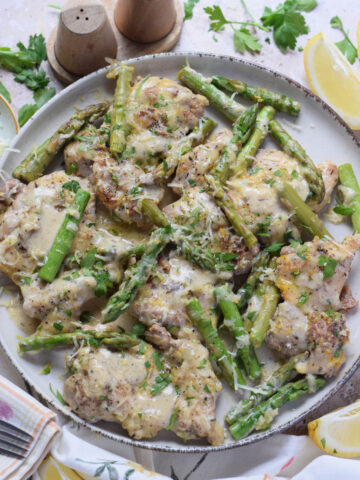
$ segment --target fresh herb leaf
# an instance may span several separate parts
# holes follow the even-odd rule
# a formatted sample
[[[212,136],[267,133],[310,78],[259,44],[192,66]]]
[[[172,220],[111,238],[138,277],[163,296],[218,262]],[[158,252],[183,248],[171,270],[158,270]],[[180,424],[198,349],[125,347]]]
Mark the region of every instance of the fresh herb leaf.
[[[81,268],[91,269],[92,269],[94,265],[96,260],[97,248],[93,248],[86,252],[84,256],[81,260],[80,264]]]
[[[156,395],[160,394],[171,382],[171,380],[169,374],[164,372],[160,374],[160,375],[156,377],[155,382],[151,387],[151,395],[155,396]]]
[[[300,296],[298,300],[298,305],[301,306],[305,304],[309,299],[309,295],[305,292],[303,292]]]
[[[195,180],[191,179],[189,179],[188,182],[191,187],[193,187],[197,185],[197,182]]]
[[[337,16],[330,19],[330,24],[332,28],[339,29],[343,34],[345,38],[342,41],[334,43],[345,56],[350,63],[353,64],[358,56],[357,48],[355,46],[351,41],[348,35],[345,31],[341,19]]]
[[[323,278],[326,279],[326,278],[330,278],[334,275],[335,271],[338,262],[336,259],[329,257],[324,256],[326,255],[320,255],[318,259],[318,266],[323,267]]]
[[[303,245],[297,249],[296,254],[297,256],[303,260],[307,260],[307,256],[303,254],[306,253],[308,248],[306,245]]]
[[[160,357],[160,354],[158,352],[154,352],[153,354],[152,352],[152,357],[155,365],[158,371],[162,371],[163,367]]]
[[[183,21],[189,20],[193,18],[193,10],[197,2],[198,4],[199,0],[189,0],[185,2],[184,3],[184,16]]]
[[[274,41],[280,50],[284,52],[289,48],[294,50],[299,36],[308,33],[309,29],[303,16],[299,11],[310,11],[316,6],[316,2],[292,0],[287,0],[283,3],[278,5],[274,11],[270,7],[265,7],[261,20],[264,26],[268,27],[272,27]]]
[[[347,207],[344,205],[343,205],[340,204],[333,208],[333,211],[338,214],[344,215],[344,216],[353,214],[355,210],[353,208]]]
[[[51,363],[49,362],[47,363],[46,363],[40,372],[40,374],[45,375],[46,375],[50,374],[51,370]]]
[[[21,52],[26,52],[33,60],[36,66],[39,66],[43,60],[47,60],[46,45],[44,36],[41,34],[37,34],[30,36],[29,43],[27,49],[20,41],[17,46]]]
[[[171,430],[173,427],[176,419],[179,412],[179,409],[177,408],[176,407],[170,418],[170,420],[168,426],[167,425],[166,430]]]
[[[0,66],[5,69],[15,73],[18,73],[27,68],[32,68],[36,65],[33,59],[27,52],[19,51],[13,51],[7,47],[0,47]]]
[[[272,253],[275,253],[280,251],[281,249],[285,244],[286,243],[280,242],[276,242],[265,248],[265,251]]]
[[[65,182],[62,186],[60,194],[60,196],[63,196],[64,194],[64,190],[68,190],[73,192],[75,193],[79,190],[80,186],[79,182],[75,180],[70,180],[72,181]]]
[[[206,7],[204,8],[204,12],[209,15],[209,19],[213,21],[210,24],[210,30],[212,30],[216,32],[223,30],[224,26],[225,25],[229,23],[226,19],[221,9],[218,5],[214,5],[213,7]]]
[[[62,405],[66,406],[67,404],[61,394],[58,390],[55,393],[52,387],[51,383],[49,383],[49,388],[51,392],[57,399]]]
[[[113,283],[110,278],[109,272],[105,270],[103,270],[93,274],[94,279],[95,277],[96,285],[94,289],[94,292],[97,297],[100,297],[107,294],[108,289],[110,289],[114,287]]]
[[[50,80],[46,75],[45,70],[41,69],[37,72],[31,69],[25,69],[15,75],[14,78],[18,83],[25,83],[28,88],[34,90],[41,88],[46,87]]]
[[[37,105],[33,104],[25,104],[19,109],[18,114],[18,122],[20,126],[23,126],[34,114],[38,109]]]
[[[64,327],[60,323],[56,322],[54,322],[53,325],[54,328],[59,331],[62,331]]]
[[[26,104],[22,106],[19,110],[18,115],[18,121],[20,126],[23,126],[36,111],[55,95],[56,92],[54,86],[49,88],[42,88],[34,92],[33,97],[35,101],[35,104]]]
[[[0,82],[0,95],[2,95],[8,103],[11,103],[11,97],[9,92],[3,84],[4,83]]]
[[[246,49],[251,53],[259,53],[262,47],[260,43],[258,38],[250,32],[248,28],[244,27],[234,31],[234,37],[233,35],[234,45],[235,49],[241,53],[244,53]]]

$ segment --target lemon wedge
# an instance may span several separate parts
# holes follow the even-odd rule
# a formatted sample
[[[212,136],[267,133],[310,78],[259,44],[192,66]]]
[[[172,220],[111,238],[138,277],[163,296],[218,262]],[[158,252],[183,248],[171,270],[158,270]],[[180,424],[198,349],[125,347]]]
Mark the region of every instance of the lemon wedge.
[[[360,129],[360,77],[334,43],[324,33],[319,33],[309,40],[304,50],[304,63],[306,75],[309,84],[312,91],[332,106],[347,123],[352,129]]]
[[[327,453],[336,456],[349,458],[353,457],[360,456],[360,400],[357,400],[355,403],[336,410],[313,421],[308,424],[308,432],[310,437],[318,447]]]
[[[83,477],[79,475],[73,470],[59,463],[50,455],[42,462],[39,468],[37,473],[41,480],[83,480]]]

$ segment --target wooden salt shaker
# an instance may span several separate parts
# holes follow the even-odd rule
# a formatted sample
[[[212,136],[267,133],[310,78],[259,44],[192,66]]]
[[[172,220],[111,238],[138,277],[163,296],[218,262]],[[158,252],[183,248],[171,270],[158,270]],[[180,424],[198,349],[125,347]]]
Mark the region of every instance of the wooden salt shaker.
[[[114,15],[115,23],[119,31],[131,40],[142,43],[148,43],[157,41],[166,36],[172,29],[174,25],[176,17],[175,0],[117,0]]]
[[[55,46],[55,54],[59,63],[67,70],[72,73],[78,75],[85,75],[106,65],[105,57],[115,58],[117,53],[117,42],[104,7],[99,0],[69,0],[65,4],[60,14],[59,24],[57,30]]]

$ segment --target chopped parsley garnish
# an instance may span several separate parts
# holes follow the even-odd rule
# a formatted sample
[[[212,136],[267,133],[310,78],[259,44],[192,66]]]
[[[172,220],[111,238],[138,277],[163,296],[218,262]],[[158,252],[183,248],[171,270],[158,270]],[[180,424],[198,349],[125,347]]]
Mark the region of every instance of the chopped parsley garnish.
[[[326,445],[326,441],[325,438],[321,438],[321,440],[320,440],[323,447],[324,449]]]
[[[50,374],[51,370],[51,363],[49,362],[47,363],[46,363],[40,372],[40,374],[45,375],[46,375]]]
[[[282,172],[280,170],[276,170],[274,173],[275,176],[281,177],[282,176]]]
[[[280,242],[276,242],[265,248],[265,251],[272,253],[275,253],[280,251],[281,249],[285,244],[286,243]]]
[[[193,187],[197,185],[197,182],[195,180],[191,179],[188,180],[189,185]]]
[[[206,367],[207,361],[205,358],[203,359],[202,359],[200,363],[197,367],[197,369],[204,369]]]
[[[292,177],[296,179],[299,177],[297,176],[299,176],[297,171],[295,170],[294,169],[291,173]]]
[[[80,186],[79,182],[75,180],[70,180],[72,181],[65,182],[62,186],[60,193],[60,195],[62,198],[64,194],[64,190],[68,190],[73,192],[76,193],[80,187]]]
[[[163,370],[163,366],[161,361],[160,354],[157,352],[153,352],[152,355],[153,360],[156,367],[158,371],[162,371]]]
[[[232,262],[236,260],[237,260],[238,256],[237,254],[229,252],[215,252],[214,254],[216,261],[215,267],[217,270],[226,271],[231,271],[235,268]]]
[[[271,215],[267,215],[266,220],[264,223],[258,223],[257,226],[258,230],[257,235],[261,236],[270,237],[270,235],[268,232],[268,227],[269,227],[271,223],[272,217]]]
[[[306,245],[303,245],[297,249],[296,254],[297,256],[303,260],[307,260],[307,256],[303,254],[306,253],[308,248]]]
[[[54,322],[53,325],[54,328],[59,331],[62,331],[64,327],[60,323],[56,322]]]
[[[75,174],[78,170],[78,168],[74,162],[72,162],[69,167],[67,171],[66,172],[67,175],[72,175],[75,171]]]
[[[171,382],[171,380],[169,374],[165,372],[162,373],[156,377],[155,382],[151,387],[151,394],[154,396],[160,394]]]
[[[146,330],[144,325],[138,322],[134,324],[132,329],[131,334],[132,335],[139,338],[139,337],[142,338],[145,336],[145,332]]]
[[[179,412],[179,409],[177,408],[176,407],[170,418],[170,420],[168,426],[167,425],[166,430],[171,430],[171,428],[173,428],[175,421]]]
[[[254,175],[260,171],[261,169],[262,171],[262,168],[256,167],[257,168],[253,168],[249,173],[250,176]]]
[[[141,339],[139,346],[139,350],[138,348],[137,354],[142,355],[145,353],[145,348],[146,346],[144,341],[142,340]]]
[[[301,306],[305,304],[309,299],[309,295],[305,292],[303,292],[300,296],[298,300],[298,305]]]
[[[207,384],[206,383],[204,388],[205,392],[209,393],[210,395],[211,392]]]
[[[341,204],[340,204],[333,208],[333,211],[336,213],[344,216],[351,215],[354,213],[354,209]]]
[[[165,158],[163,161],[163,169],[164,175],[166,175],[168,170],[168,164]]]
[[[327,257],[324,255],[320,255],[318,259],[318,266],[323,267],[323,279],[330,278],[334,275],[335,271],[338,261],[333,258],[329,257]]]
[[[60,392],[57,389],[55,393],[52,387],[51,383],[49,383],[49,388],[51,392],[57,399],[61,404],[65,406],[67,404],[64,399]]]
[[[144,190],[143,189],[140,185],[138,185],[134,187],[130,190],[130,194],[132,195],[135,195],[140,193]]]

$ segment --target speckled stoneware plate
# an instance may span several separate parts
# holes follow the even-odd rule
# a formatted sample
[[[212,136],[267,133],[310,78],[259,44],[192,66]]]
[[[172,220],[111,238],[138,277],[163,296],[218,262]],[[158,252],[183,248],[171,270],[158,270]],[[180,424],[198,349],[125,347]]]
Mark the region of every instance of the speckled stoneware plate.
[[[352,375],[360,363],[360,324],[355,311],[348,315],[348,325],[351,332],[350,342],[346,347],[347,360],[337,377],[328,381],[325,387],[314,395],[307,396],[283,408],[270,429],[236,442],[229,437],[224,445],[213,447],[207,445],[203,442],[189,442],[185,444],[170,432],[163,432],[154,439],[134,442],[118,424],[101,422],[95,425],[90,425],[61,405],[49,390],[49,382],[55,390],[62,391],[63,381],[60,377],[64,374],[64,351],[48,352],[33,356],[27,355],[20,357],[17,353],[17,336],[22,334],[10,317],[5,307],[1,307],[0,340],[11,361],[38,393],[54,407],[79,424],[87,425],[90,429],[120,442],[156,450],[183,452],[198,452],[217,451],[245,445],[262,439],[291,426],[333,395]],[[175,78],[177,72],[188,60],[191,65],[205,75],[218,74],[268,88],[286,94],[302,103],[301,115],[296,119],[283,115],[277,116],[286,122],[286,127],[301,143],[317,164],[328,159],[336,163],[351,162],[358,177],[360,178],[359,145],[347,127],[334,111],[308,91],[295,82],[277,73],[241,60],[229,57],[221,57],[204,54],[173,54],[169,53],[143,57],[129,61],[135,66],[136,74],[144,75],[150,73]],[[0,167],[10,173],[35,144],[39,145],[63,122],[71,116],[75,105],[82,106],[99,101],[113,95],[114,81],[106,80],[104,68],[74,83],[55,97],[38,112],[21,131],[12,144],[11,148],[18,149],[21,153],[9,152],[0,163]],[[230,390],[225,387],[217,403],[217,418],[222,419],[230,407],[236,402],[237,398]],[[354,262],[349,282],[355,296],[360,299],[360,264],[358,259]],[[338,240],[351,233],[350,225],[344,224],[336,226],[329,224],[328,228]],[[53,366],[50,376],[39,375],[40,369],[50,358]],[[222,125],[224,119],[210,108],[209,113]],[[268,138],[265,147],[273,146]]]
[[[5,141],[8,146],[19,131],[19,126],[16,117],[9,104],[4,97],[0,95],[0,135],[1,139]],[[0,159],[2,156],[0,150]]]

